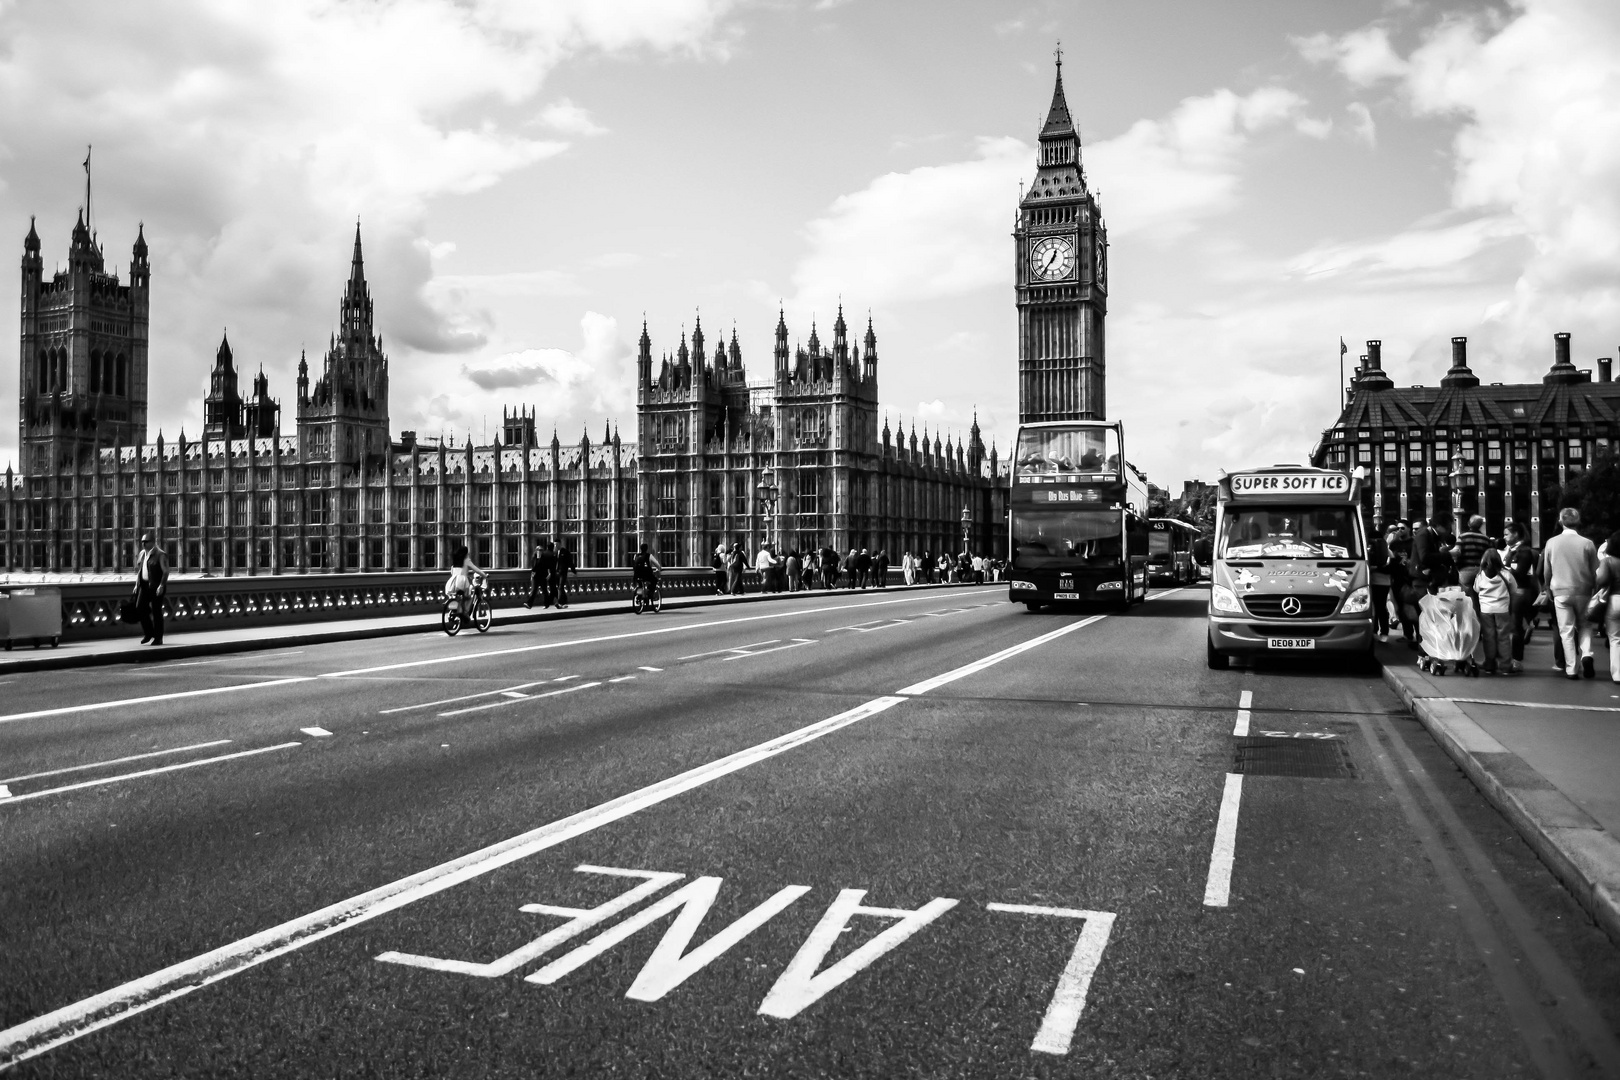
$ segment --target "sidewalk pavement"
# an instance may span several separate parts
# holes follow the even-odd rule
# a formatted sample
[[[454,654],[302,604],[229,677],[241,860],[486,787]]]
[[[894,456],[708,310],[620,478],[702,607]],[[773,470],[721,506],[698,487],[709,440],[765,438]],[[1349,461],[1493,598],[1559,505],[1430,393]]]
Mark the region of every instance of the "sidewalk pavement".
[[[21,672],[117,664],[167,661],[180,658],[421,633],[443,633],[438,613],[420,613],[408,615],[350,619],[200,630],[189,627],[172,633],[162,646],[142,646],[134,634],[111,638],[65,642],[56,648],[18,646],[8,652],[0,652],[0,676]],[[631,612],[628,599],[573,602],[566,608],[497,607],[491,614],[495,626]],[[782,593],[665,597],[662,610],[745,604],[819,595],[849,596],[852,590],[843,588]],[[968,586],[936,584],[857,590],[862,596]],[[1005,588],[1004,584],[988,583],[980,587],[988,591]],[[462,635],[477,636],[475,627],[462,629]]]
[[[1385,679],[1476,786],[1514,826],[1611,939],[1620,946],[1620,683],[1611,681],[1605,640],[1596,640],[1596,679],[1569,681],[1552,664],[1552,632],[1543,627],[1534,632],[1525,652],[1524,673],[1518,676],[1432,676],[1416,669],[1416,656],[1398,636],[1377,648]]]

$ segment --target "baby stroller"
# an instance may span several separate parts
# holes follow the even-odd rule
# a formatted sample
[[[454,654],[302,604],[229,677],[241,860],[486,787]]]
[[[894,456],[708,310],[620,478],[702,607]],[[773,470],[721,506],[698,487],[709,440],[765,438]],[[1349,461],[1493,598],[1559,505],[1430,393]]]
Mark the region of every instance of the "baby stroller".
[[[1474,657],[1480,641],[1480,623],[1469,594],[1459,586],[1441,588],[1437,594],[1424,596],[1420,602],[1419,629],[1425,653],[1417,662],[1420,669],[1439,675],[1446,675],[1449,664],[1456,672],[1470,676],[1477,676],[1480,668]]]

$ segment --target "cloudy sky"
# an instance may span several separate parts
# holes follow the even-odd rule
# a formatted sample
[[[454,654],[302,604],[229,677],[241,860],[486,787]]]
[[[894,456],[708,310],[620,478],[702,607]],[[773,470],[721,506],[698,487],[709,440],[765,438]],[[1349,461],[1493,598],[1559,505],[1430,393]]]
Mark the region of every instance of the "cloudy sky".
[[[1397,383],[1434,382],[1447,366],[1451,335],[1468,335],[1474,369],[1486,382],[1537,379],[1551,362],[1551,334],[1568,329],[1581,367],[1620,348],[1620,7],[1611,0],[1109,2],[900,0],[0,0],[0,229],[17,247],[37,214],[47,271],[62,261],[83,191],[85,144],[95,144],[95,228],[122,274],[139,221],[152,247],[152,432],[198,431],[207,369],[227,327],[240,366],[267,371],[290,419],[298,350],[318,356],[335,327],[355,220],[363,221],[369,278],[391,366],[393,427],[478,436],[509,404],[528,403],[566,439],[634,423],[633,344],[646,317],[656,350],[672,349],[700,315],[710,340],[735,329],[753,375],[767,377],[778,303],[796,339],[832,322],[837,304],[878,331],[881,397],[894,420],[959,434],[974,415],[1004,445],[1017,423],[1011,226],[1053,83],[1052,46],[1063,41],[1066,86],[1111,234],[1108,401],[1138,461],[1159,484],[1305,455],[1337,410],[1338,342],[1379,338]],[[18,326],[15,288],[0,290],[0,326]],[[0,363],[0,397],[16,402],[16,362]],[[16,458],[10,414],[0,429],[0,464]]]

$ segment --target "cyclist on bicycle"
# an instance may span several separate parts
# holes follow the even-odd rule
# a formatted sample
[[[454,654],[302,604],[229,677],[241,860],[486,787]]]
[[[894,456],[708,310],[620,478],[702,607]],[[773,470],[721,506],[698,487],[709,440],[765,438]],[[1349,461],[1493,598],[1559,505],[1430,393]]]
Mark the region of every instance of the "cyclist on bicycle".
[[[466,602],[475,584],[481,584],[486,574],[471,560],[468,546],[458,545],[452,553],[453,568],[445,585],[445,592],[455,610],[464,614],[469,613],[470,609]]]
[[[651,555],[647,543],[642,543],[638,552],[633,556],[631,565],[632,571],[633,588],[638,588],[645,582],[648,596],[658,591],[659,577],[662,569],[656,558]]]

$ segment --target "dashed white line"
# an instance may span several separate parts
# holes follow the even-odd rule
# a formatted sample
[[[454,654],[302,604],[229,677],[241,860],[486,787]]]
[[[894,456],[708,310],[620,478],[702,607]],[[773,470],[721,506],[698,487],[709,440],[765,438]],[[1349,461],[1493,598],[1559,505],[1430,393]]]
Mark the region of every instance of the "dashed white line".
[[[301,732],[312,737],[332,737],[332,732],[323,728],[316,726],[305,727],[300,729]]]
[[[634,675],[626,675],[606,680],[610,683],[617,683],[636,679],[638,677]]]
[[[1244,690],[1240,692],[1239,708],[1237,714],[1233,735],[1237,737],[1244,737],[1248,735],[1251,721],[1252,691]]]
[[[497,690],[485,691],[450,698],[381,710],[378,715],[386,715],[449,704],[523,690],[532,687],[544,684],[548,680],[539,680]]]
[[[781,639],[770,639],[765,641],[753,643],[742,646],[717,649],[690,655],[678,657],[680,661],[692,660],[725,654],[745,651],[767,645],[771,645],[779,643]]]
[[[1231,880],[1235,856],[1235,842],[1243,775],[1229,772],[1226,776],[1204,899],[1205,906],[1228,906]]]
[[[500,696],[513,699],[526,699],[531,696],[518,691],[508,690],[500,692]]]
[[[518,700],[526,701],[536,701],[603,685],[599,682],[591,682],[579,683],[544,693],[522,696],[517,700],[508,699],[486,703],[457,710],[442,712],[436,715],[442,718],[462,715],[473,712],[488,710],[518,703]]]
[[[18,795],[13,795],[0,803],[7,806],[41,797],[186,769],[204,765],[262,754],[302,745],[298,740],[271,746],[207,758],[116,776],[85,781],[50,789]],[[0,1068],[4,1067],[4,1059],[0,1057]]]
[[[656,667],[646,666],[640,666],[637,670],[654,673],[661,673],[664,669]]]
[[[7,778],[0,783],[13,783],[125,763],[132,761],[173,754],[228,744],[231,739],[221,739],[165,750],[155,751],[102,761],[28,774]]]

